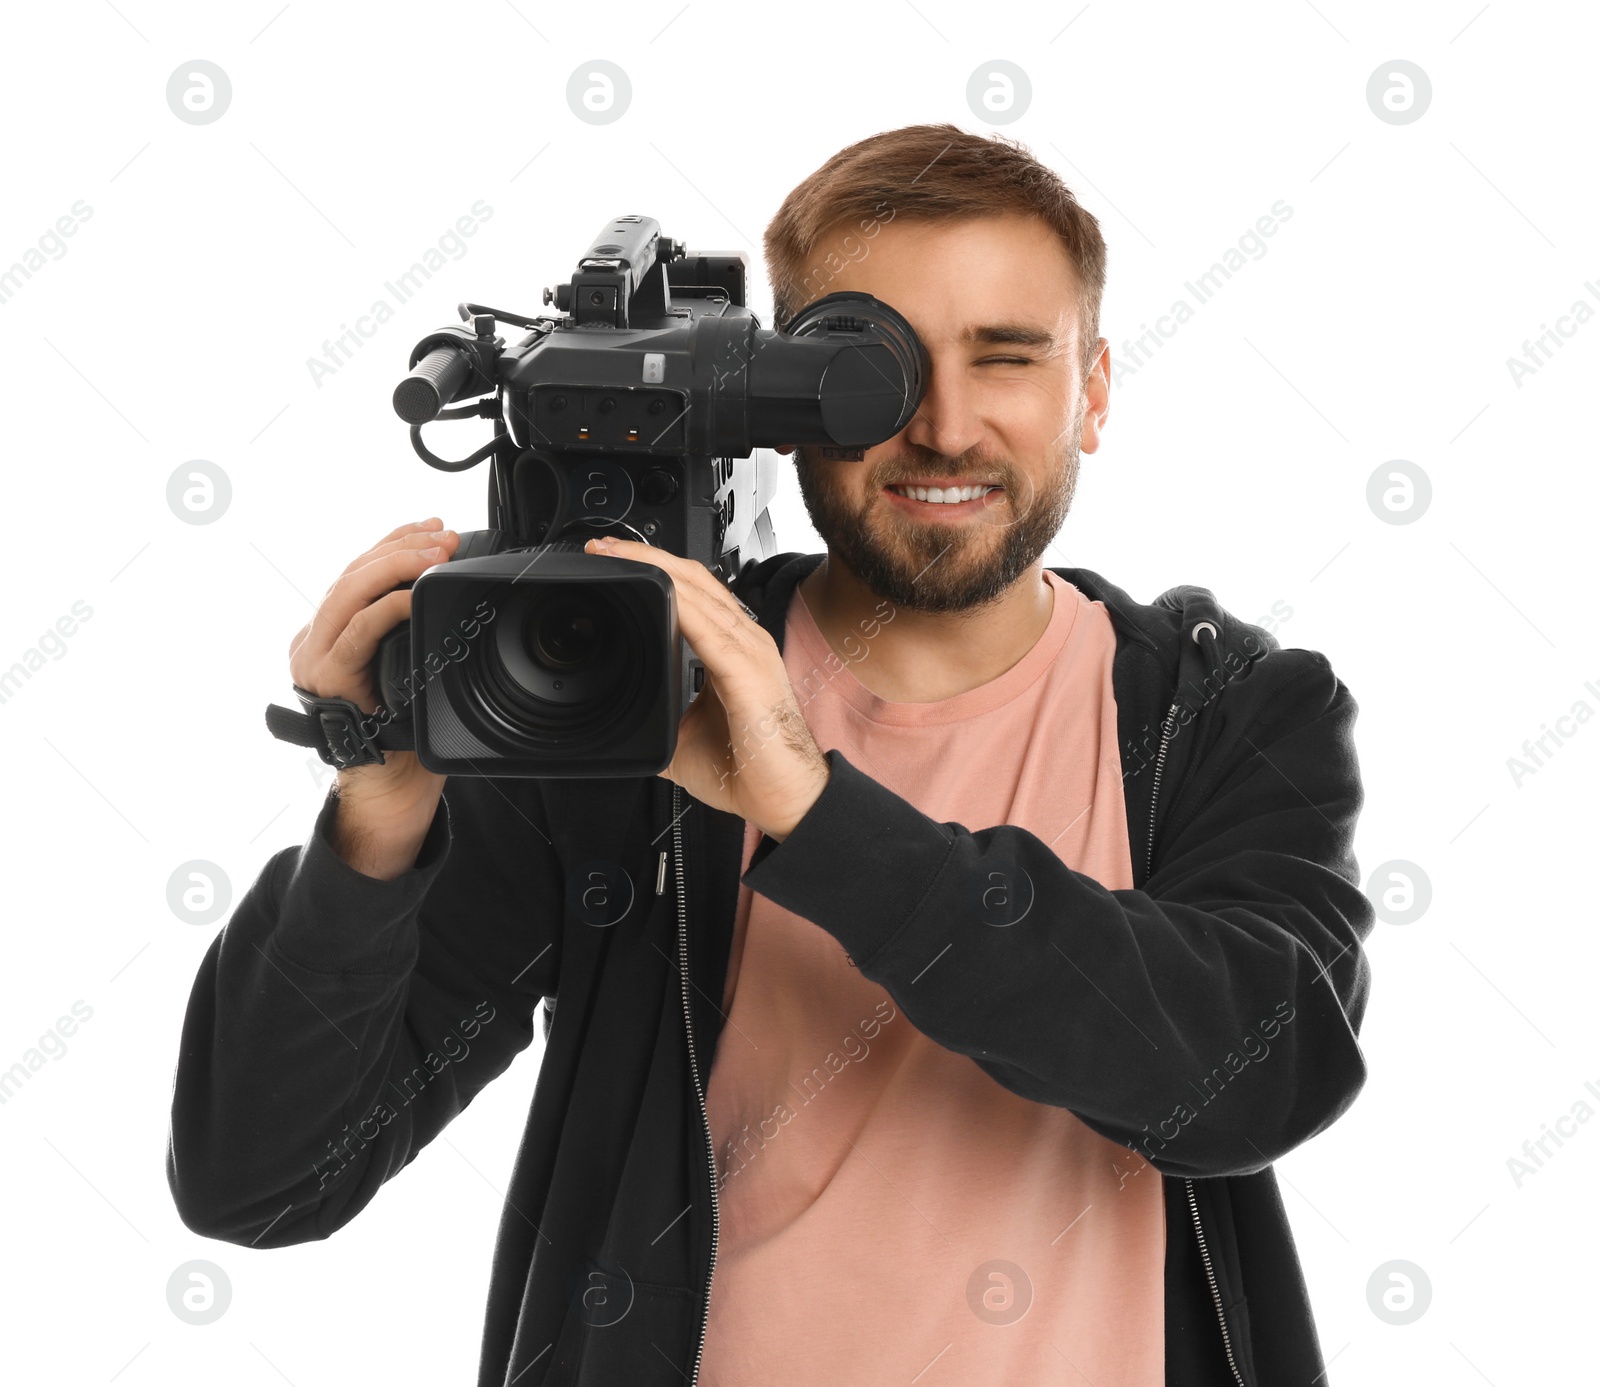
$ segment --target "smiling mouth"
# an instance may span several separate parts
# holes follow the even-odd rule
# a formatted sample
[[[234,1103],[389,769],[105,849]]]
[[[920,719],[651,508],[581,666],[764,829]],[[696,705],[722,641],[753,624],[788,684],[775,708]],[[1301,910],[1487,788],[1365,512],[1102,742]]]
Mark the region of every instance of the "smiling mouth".
[[[990,492],[1000,492],[1004,489],[997,485],[981,485],[934,487],[895,484],[884,489],[904,500],[932,506],[960,507],[984,500]]]

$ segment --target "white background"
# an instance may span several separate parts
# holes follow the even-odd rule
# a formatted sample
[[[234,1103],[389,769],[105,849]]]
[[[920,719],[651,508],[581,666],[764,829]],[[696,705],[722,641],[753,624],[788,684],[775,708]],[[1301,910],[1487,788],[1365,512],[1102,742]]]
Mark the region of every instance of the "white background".
[[[1506,762],[1577,702],[1600,709],[1593,589],[1595,322],[1580,326],[1552,360],[1518,384],[1505,363],[1580,298],[1600,309],[1593,75],[1600,29],[1587,5],[1318,3],[1014,6],[875,0],[846,7],[513,3],[213,6],[76,0],[7,9],[0,266],[19,258],[80,198],[93,214],[0,308],[7,503],[0,669],[82,600],[93,615],[0,709],[7,818],[0,1068],[11,1065],[79,999],[94,1014],[0,1109],[6,1204],[1,1371],[9,1380],[183,1384],[473,1381],[494,1224],[540,1060],[532,1048],[352,1224],[328,1242],[265,1252],[198,1239],[178,1222],[162,1173],[172,1066],[193,970],[215,932],[168,910],[166,880],[191,858],[220,864],[238,897],[273,852],[303,839],[322,795],[306,753],[268,739],[261,708],[288,693],[285,646],[336,571],[392,525],[436,513],[462,530],[482,523],[483,472],[448,478],[418,463],[388,402],[412,343],[467,299],[531,313],[612,215],[643,212],[694,248],[747,253],[758,315],[771,322],[759,235],[787,191],[838,148],[884,128],[932,119],[988,130],[965,96],[975,66],[1003,57],[1030,74],[1032,105],[1006,132],[1060,171],[1102,223],[1111,251],[1102,330],[1121,349],[1281,198],[1293,217],[1154,357],[1115,386],[1108,432],[1047,562],[1091,567],[1146,601],[1174,583],[1199,583],[1248,621],[1287,605],[1280,641],[1323,651],[1355,693],[1366,800],[1357,845],[1363,872],[1402,859],[1427,873],[1433,902],[1411,925],[1378,924],[1368,944],[1375,981],[1362,1035],[1371,1077],[1351,1111],[1278,1166],[1334,1383],[1569,1381],[1589,1364],[1600,1122],[1582,1126],[1518,1189],[1506,1161],[1600,1084],[1593,904],[1576,882],[1591,843],[1599,729],[1588,722],[1519,787]],[[481,198],[494,209],[466,250],[320,387],[305,364]],[[222,1320],[195,1328],[167,1308],[168,1276],[196,1257],[225,1268],[234,1298]],[[614,124],[584,124],[566,105],[568,75],[597,57],[627,70],[633,104]],[[166,105],[168,75],[198,57],[228,72],[233,102],[215,124],[183,124]],[[1414,124],[1385,124],[1366,105],[1368,76],[1396,57],[1428,72],[1433,103]],[[198,458],[227,472],[233,501],[215,524],[181,524],[165,501],[168,476]],[[1397,458],[1427,473],[1433,502],[1413,524],[1385,524],[1367,505],[1367,479]],[[1388,1325],[1369,1308],[1368,1278],[1395,1258],[1424,1269],[1433,1302],[1413,1324]],[[787,470],[773,513],[783,549],[820,550]],[[448,450],[486,424],[430,430]]]

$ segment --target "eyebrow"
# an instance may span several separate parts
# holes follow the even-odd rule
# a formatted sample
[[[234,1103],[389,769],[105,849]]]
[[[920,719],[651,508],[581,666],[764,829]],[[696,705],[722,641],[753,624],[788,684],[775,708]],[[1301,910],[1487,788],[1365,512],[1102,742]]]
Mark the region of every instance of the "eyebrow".
[[[969,325],[962,334],[960,340],[966,344],[1012,345],[1030,347],[1053,348],[1056,344],[1055,335],[1047,330],[1034,324],[1014,321],[983,325]]]

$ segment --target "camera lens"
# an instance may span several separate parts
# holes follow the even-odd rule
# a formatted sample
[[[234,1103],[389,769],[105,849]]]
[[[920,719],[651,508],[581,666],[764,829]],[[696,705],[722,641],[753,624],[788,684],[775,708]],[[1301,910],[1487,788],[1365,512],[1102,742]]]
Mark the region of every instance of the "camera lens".
[[[608,702],[623,679],[629,661],[627,643],[618,637],[625,621],[614,596],[592,585],[540,580],[512,586],[507,598],[509,620],[498,633],[496,652],[514,698],[543,711],[558,712],[587,704],[596,707]]]
[[[490,638],[475,648],[452,692],[464,722],[512,755],[602,745],[629,721],[664,676],[651,639],[651,613],[610,585],[538,578],[497,587],[489,597],[498,613]]]
[[[603,615],[581,595],[556,597],[530,612],[527,626],[529,653],[534,660],[553,669],[571,668],[583,664],[595,656],[605,640]]]

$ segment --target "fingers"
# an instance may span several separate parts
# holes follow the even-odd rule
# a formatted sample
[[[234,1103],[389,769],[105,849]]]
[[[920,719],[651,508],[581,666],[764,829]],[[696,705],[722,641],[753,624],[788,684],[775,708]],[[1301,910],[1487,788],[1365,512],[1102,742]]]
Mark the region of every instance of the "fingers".
[[[737,704],[742,701],[740,690],[749,683],[755,668],[751,656],[760,655],[781,666],[781,658],[769,634],[746,613],[730,590],[703,564],[639,542],[613,539],[608,547],[598,549],[593,539],[585,545],[585,551],[653,563],[668,573],[673,582],[683,634],[712,677],[717,677],[719,697],[725,707],[724,688]]]
[[[373,651],[382,635],[409,612],[409,594],[400,602],[383,602],[384,597],[455,553],[461,537],[454,531],[440,529],[437,517],[398,527],[350,563],[329,589],[309,622],[292,639],[289,650],[291,677],[302,687],[313,689],[312,681],[348,683],[356,673],[349,653],[356,644],[370,640]],[[379,606],[382,614],[357,620],[367,608]],[[356,682],[366,684],[364,668]]]
[[[405,551],[418,551],[438,546],[445,551],[444,558],[453,557],[459,545],[459,534],[450,530],[420,531],[380,545],[351,563],[341,574],[341,579],[347,577],[375,561]],[[324,595],[324,602],[333,591],[331,586]]]
[[[770,640],[759,624],[723,582],[703,564],[696,561],[670,556],[672,563],[666,567],[672,576],[681,608],[688,607],[695,614],[688,620],[706,623],[731,650],[737,650],[758,639]]]
[[[440,528],[441,523],[438,517],[431,517],[422,521],[405,524],[397,527],[386,535],[373,548],[377,548],[384,544],[399,538],[409,533],[430,531]]]
[[[414,548],[427,547],[430,543],[443,545],[452,555],[458,538],[454,531],[441,530],[439,518],[434,517],[397,527],[371,548],[353,559],[340,573],[342,578],[378,557],[402,547]],[[295,634],[290,643],[289,654],[291,661],[311,630],[321,619],[319,613]],[[324,602],[332,590],[331,586],[324,594]]]
[[[743,618],[743,610],[727,586],[704,564],[643,543],[607,537],[604,542],[607,547],[598,551],[589,547],[597,541],[590,541],[585,546],[586,551],[651,562],[667,571],[679,587],[688,584],[726,606],[732,612]]]
[[[431,520],[413,525],[403,526],[351,561],[341,572],[341,577],[377,558],[398,548],[407,547],[424,547],[442,542],[440,536],[455,532],[442,530],[437,520]]]
[[[445,546],[437,543],[431,546],[397,548],[347,573],[335,583],[319,608],[308,635],[299,652],[302,659],[309,655],[314,659],[326,654],[338,636],[360,610],[403,583],[415,580],[423,571],[448,557]]]
[[[775,647],[766,632],[739,607],[737,600],[700,565],[690,564],[700,568],[709,580],[709,587],[690,578],[675,577],[674,583],[681,627],[691,646],[707,668],[709,676],[739,682],[749,671],[751,657],[765,648],[776,655]]]
[[[379,641],[400,622],[409,618],[413,593],[408,588],[390,592],[357,612],[334,640],[327,654],[325,666],[344,681],[354,677],[364,679],[376,655]]]
[[[686,635],[708,667],[728,671],[722,652],[711,653],[701,647],[714,634],[728,652],[737,651],[764,631],[727,587],[706,565],[636,541],[624,541],[610,538],[605,549],[595,549],[596,540],[585,545],[585,550],[657,564],[673,579]]]

